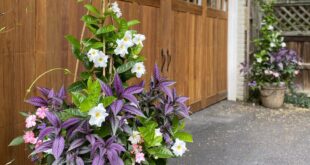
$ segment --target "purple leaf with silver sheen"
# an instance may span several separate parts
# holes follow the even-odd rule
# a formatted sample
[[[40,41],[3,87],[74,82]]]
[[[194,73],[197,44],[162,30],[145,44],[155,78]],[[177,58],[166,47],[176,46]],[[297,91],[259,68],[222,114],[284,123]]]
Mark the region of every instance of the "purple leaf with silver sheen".
[[[53,143],[52,150],[52,154],[54,155],[55,159],[59,159],[61,155],[63,152],[65,145],[65,141],[63,137],[61,136],[59,136],[55,138]]]
[[[121,111],[124,104],[125,103],[121,100],[116,100],[116,101],[112,103],[110,107],[111,107],[112,112],[114,115],[115,116]]]
[[[124,111],[125,111],[131,114],[143,117],[145,117],[145,116],[142,111],[137,108],[137,107],[127,104],[123,106]]]
[[[120,154],[125,151],[125,149],[122,145],[118,144],[116,139],[115,137],[111,137],[105,142],[104,140],[97,136],[93,136],[90,138],[91,136],[89,136],[88,140],[89,139],[95,139],[95,141],[91,146],[91,156],[94,157],[92,163],[94,165],[100,165],[105,163],[105,160],[108,160],[109,164],[114,165],[123,165],[123,162],[121,158],[120,159]]]

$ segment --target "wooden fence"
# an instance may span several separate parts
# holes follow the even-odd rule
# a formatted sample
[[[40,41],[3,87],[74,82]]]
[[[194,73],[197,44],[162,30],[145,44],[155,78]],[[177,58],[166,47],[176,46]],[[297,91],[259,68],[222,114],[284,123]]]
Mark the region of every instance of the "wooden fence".
[[[176,87],[179,94],[190,96],[189,105],[196,111],[225,98],[227,93],[227,8],[223,11],[208,8],[206,0],[189,2],[201,2],[201,6],[181,0],[123,0],[119,2],[124,16],[128,19],[139,19],[142,23],[135,28],[146,35],[145,48],[142,54],[147,58],[146,64],[148,75],[144,78],[149,79],[154,63],[158,63],[163,74],[177,81]],[[75,0],[0,0],[0,12],[6,13],[0,19],[0,26],[6,26],[5,32],[0,32],[0,93],[1,97],[0,102],[0,126],[1,130],[0,143],[0,164],[4,164],[9,161],[16,159],[12,164],[20,165],[31,164],[27,159],[28,154],[22,146],[15,148],[8,148],[8,144],[13,137],[23,134],[24,124],[24,118],[19,115],[18,111],[29,111],[33,108],[23,102],[25,92],[31,82],[41,73],[51,68],[60,67],[74,70],[75,62],[68,44],[63,37],[67,34],[80,35],[82,24],[80,17],[86,12],[82,4],[77,4]],[[54,72],[40,80],[37,85],[51,87],[58,89],[63,84],[70,84],[73,80],[72,75],[64,76],[63,72]],[[34,90],[31,95],[38,94]]]
[[[290,48],[297,51],[303,61],[303,67],[302,71],[297,80],[298,87],[301,87],[297,90],[310,94],[310,2],[305,2],[301,3],[301,2],[297,3],[296,2],[292,3],[277,3],[274,8],[279,23],[276,27],[281,30],[289,49]]]

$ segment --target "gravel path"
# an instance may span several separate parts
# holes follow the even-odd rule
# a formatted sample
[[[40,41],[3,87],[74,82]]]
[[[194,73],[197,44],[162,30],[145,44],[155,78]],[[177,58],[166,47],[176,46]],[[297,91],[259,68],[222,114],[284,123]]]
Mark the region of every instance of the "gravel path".
[[[193,134],[195,143],[187,144],[189,150],[184,157],[169,161],[170,165],[310,165],[310,109],[295,108],[291,106],[287,105],[282,109],[276,110],[267,109],[259,106],[255,106],[251,104],[223,101],[200,112],[196,113],[191,116],[191,120],[187,121],[187,130]]]

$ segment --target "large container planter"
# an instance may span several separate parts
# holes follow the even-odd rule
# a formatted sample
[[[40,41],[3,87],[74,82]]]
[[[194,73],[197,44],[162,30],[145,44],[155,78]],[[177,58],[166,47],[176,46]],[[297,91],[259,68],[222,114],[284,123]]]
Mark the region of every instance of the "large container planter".
[[[260,96],[263,107],[264,106],[268,108],[276,109],[281,108],[284,102],[286,87],[285,85],[263,85],[260,91]]]

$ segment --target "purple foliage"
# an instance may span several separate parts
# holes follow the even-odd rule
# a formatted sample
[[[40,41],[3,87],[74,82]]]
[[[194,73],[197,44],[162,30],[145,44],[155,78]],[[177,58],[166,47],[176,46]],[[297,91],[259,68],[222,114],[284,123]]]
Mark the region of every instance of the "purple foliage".
[[[91,145],[91,157],[93,158],[92,163],[94,165],[103,165],[107,161],[112,165],[122,165],[124,164],[121,158],[120,159],[120,154],[125,151],[126,151],[124,147],[120,144],[116,142],[116,138],[115,137],[111,137],[106,141],[103,140],[103,139],[96,135],[89,135],[88,134],[87,139]]]
[[[58,111],[62,109],[62,106],[66,97],[66,92],[64,86],[62,86],[62,87],[59,91],[55,93],[53,89],[44,88],[38,87],[38,89],[40,92],[42,96],[42,97],[37,96],[35,97],[29,98],[31,99],[26,100],[26,102],[36,107],[49,107],[50,110],[53,110]]]

